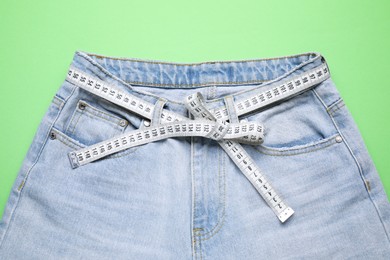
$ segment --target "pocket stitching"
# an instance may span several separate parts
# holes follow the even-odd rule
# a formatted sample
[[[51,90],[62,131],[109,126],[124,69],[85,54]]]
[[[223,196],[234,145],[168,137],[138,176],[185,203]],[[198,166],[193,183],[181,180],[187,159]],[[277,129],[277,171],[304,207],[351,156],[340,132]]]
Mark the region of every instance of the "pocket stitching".
[[[118,123],[124,118],[121,118],[117,116],[106,112],[93,106],[84,100],[82,99],[80,99],[78,103],[83,103],[87,105],[85,110],[83,111],[100,118],[107,121],[107,122],[112,123],[116,125],[120,124]],[[88,110],[87,109],[87,108],[95,111],[97,112],[95,114]],[[109,119],[108,119],[101,116],[99,115],[102,114],[106,115]],[[78,107],[76,109],[80,110]],[[111,119],[113,120],[110,120]]]
[[[351,115],[349,111],[343,101],[343,104],[333,112],[330,116],[333,122],[333,123],[344,140],[345,145],[355,163],[358,170],[359,175],[366,192],[378,215],[378,217],[384,229],[386,235],[389,240],[390,237],[388,231],[385,225],[384,226],[384,222],[377,205],[367,184],[368,179],[366,178],[365,171],[363,171],[362,163],[360,161],[355,155],[355,154],[352,148],[348,142],[345,138],[340,129],[337,121],[334,117],[335,113],[335,111],[342,111],[339,109],[344,107],[346,109],[344,112],[348,113],[350,117]],[[320,96],[316,93],[317,97],[321,100]]]
[[[59,116],[61,109],[53,98],[52,99],[46,111],[46,116],[52,107],[57,106],[58,111],[54,118],[52,122],[49,122],[44,132],[42,132],[46,134],[42,138],[42,143],[39,143],[39,148],[36,154],[34,159],[29,166],[25,172],[21,172],[17,173],[23,178],[21,182],[16,189],[16,195],[13,189],[16,183],[16,179],[11,190],[10,198],[13,197],[14,201],[11,205],[10,211],[5,227],[1,231],[0,236],[1,234],[0,241],[0,249],[1,249],[5,241],[8,236],[10,228],[14,223],[15,215],[21,200],[22,200],[22,193],[29,177],[33,169],[41,157],[42,151],[46,147],[48,140],[50,130],[56,121]],[[36,134],[32,142],[38,140],[38,136]],[[40,122],[43,123],[43,121]]]
[[[275,148],[269,147],[262,145],[255,147],[255,150],[260,153],[272,156],[290,156],[308,153],[323,149],[337,143],[336,138],[340,135],[337,133],[329,137],[322,139],[318,141],[303,145],[296,146],[284,148]]]
[[[58,108],[57,114],[49,125],[49,126],[44,137],[43,143],[42,143],[34,160],[30,166],[26,171],[23,178],[22,183],[24,185],[19,185],[17,190],[16,199],[9,215],[8,223],[2,233],[0,233],[1,237],[0,238],[0,249],[1,249],[9,233],[10,228],[13,223],[13,219],[15,218],[15,212],[19,205],[22,198],[22,193],[29,177],[33,169],[39,160],[41,156],[42,152],[46,145],[49,137],[50,129],[53,128],[62,111],[62,109],[69,98],[73,95],[76,88],[73,88],[69,96],[65,99],[58,97],[55,93],[55,97],[63,104],[56,104],[53,98],[51,104],[58,106]],[[50,104],[48,110],[50,109]]]
[[[71,119],[70,120],[70,121],[67,128],[66,128],[65,132],[68,133],[68,130],[70,130],[69,134],[73,135],[79,120],[82,114],[77,111],[77,107],[73,114]],[[75,123],[73,123],[75,119],[76,116],[78,116],[78,117]]]
[[[65,102],[61,97],[57,96],[57,94],[54,95],[52,100],[53,104],[57,105],[59,109],[61,109]]]
[[[322,138],[318,140],[313,140],[310,142],[289,146],[286,143],[285,146],[276,147],[272,146],[268,146],[261,144],[255,148],[258,152],[269,155],[282,156],[296,155],[298,154],[307,153],[321,149],[325,148],[333,144],[332,141],[336,143],[334,139],[338,136],[340,136],[340,133],[336,127],[335,128],[332,120],[329,120],[330,124],[332,124],[334,129],[333,133],[330,133]],[[315,100],[320,101],[320,106],[323,105],[325,109],[322,109],[325,114],[329,116],[329,112],[327,108],[323,103],[321,99],[318,98],[316,93],[313,88],[310,90],[310,96]],[[337,105],[340,100],[336,100],[332,105]],[[267,132],[265,130],[264,136],[266,137]]]
[[[82,144],[76,140],[68,136],[64,133],[55,127],[53,126],[52,130],[56,133],[56,139],[63,143],[64,144],[74,149],[81,149],[87,147],[83,144]]]
[[[85,110],[84,112],[77,111],[80,115],[75,124],[74,129],[75,129],[78,123],[81,116],[84,115],[89,118],[92,119],[97,119],[105,120],[103,121],[109,123],[113,126],[112,127],[118,130],[123,132],[124,128],[120,127],[119,124],[116,123],[100,116],[96,114],[94,114],[89,111]],[[120,118],[117,122],[119,122]],[[73,131],[74,133],[74,130]]]
[[[332,116],[340,109],[344,106],[345,106],[345,103],[343,99],[341,98],[339,99],[328,107],[327,109],[327,113],[328,112],[330,116]]]
[[[65,145],[66,145],[71,148],[76,150],[88,147],[90,145],[86,145],[72,138],[58,129],[54,127],[51,129],[58,135],[56,139],[58,140]],[[129,148],[122,151],[117,152],[113,154],[108,155],[100,159],[112,159],[122,157],[127,155],[133,153],[139,149],[142,145],[138,146]]]
[[[342,138],[344,143],[352,158],[355,162],[359,174],[364,184],[365,189],[371,199],[371,195],[368,189],[366,183],[366,179],[365,174],[361,165],[361,162],[358,160],[349,144],[339,127],[334,117],[335,117],[336,112],[339,112],[341,108],[346,108],[345,103],[341,97],[337,102],[333,103],[331,109],[328,108],[318,93],[314,90],[313,91],[316,96],[321,102],[325,108],[329,111],[329,116],[331,119],[335,127]],[[332,111],[333,107],[337,107],[334,110],[333,109]]]
[[[80,119],[83,114],[91,119],[98,119],[105,120],[103,121],[109,123],[117,130],[118,130],[123,133],[123,132],[126,127],[127,126],[121,127],[119,124],[119,122],[124,119],[108,113],[93,106],[89,103],[82,99],[80,99],[77,103],[75,109],[67,127],[66,126],[65,133],[68,134],[73,135],[75,131]],[[86,105],[86,106],[85,110],[80,110],[79,108],[79,104],[82,103]],[[100,113],[106,115],[109,119],[100,116]],[[96,111],[95,112],[95,113],[91,111],[90,110]],[[78,116],[77,118],[76,120],[76,116]]]

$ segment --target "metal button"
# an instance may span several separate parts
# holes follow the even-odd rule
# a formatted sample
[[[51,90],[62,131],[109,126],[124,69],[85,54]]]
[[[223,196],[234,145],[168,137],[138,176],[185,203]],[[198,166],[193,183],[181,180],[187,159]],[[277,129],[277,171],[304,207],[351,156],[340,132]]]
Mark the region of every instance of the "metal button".
[[[50,139],[53,139],[51,140],[56,139],[56,134],[53,132],[51,132],[50,135]]]
[[[122,119],[119,123],[119,125],[123,127],[127,125],[128,122],[126,120]]]
[[[86,104],[82,102],[79,103],[79,108],[80,110],[84,110],[86,106]]]
[[[340,142],[344,141],[343,140],[341,136],[337,136],[335,140],[336,140],[336,142],[340,143]]]
[[[144,126],[149,127],[150,125],[150,121],[148,120],[144,120]]]

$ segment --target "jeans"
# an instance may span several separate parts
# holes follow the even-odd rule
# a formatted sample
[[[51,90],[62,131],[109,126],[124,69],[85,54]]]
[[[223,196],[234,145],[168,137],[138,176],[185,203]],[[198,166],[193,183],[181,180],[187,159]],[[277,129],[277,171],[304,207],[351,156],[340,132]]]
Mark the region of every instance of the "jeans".
[[[10,193],[0,225],[0,259],[350,259],[387,259],[390,254],[390,205],[379,176],[356,124],[335,85],[324,57],[316,52],[262,59],[226,61],[208,61],[189,64],[105,56],[78,50],[74,55],[65,78],[55,94],[36,132]],[[310,73],[320,68],[319,73],[310,78]]]

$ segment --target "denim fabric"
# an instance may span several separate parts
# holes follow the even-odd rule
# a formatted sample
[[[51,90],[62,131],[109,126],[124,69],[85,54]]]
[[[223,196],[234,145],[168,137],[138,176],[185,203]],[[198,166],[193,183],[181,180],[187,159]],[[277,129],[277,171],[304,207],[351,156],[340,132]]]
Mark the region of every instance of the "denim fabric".
[[[247,152],[296,213],[284,223],[280,222],[253,186],[215,140],[199,137],[170,138],[121,151],[79,168],[71,169],[67,153],[133,130],[147,128],[150,121],[78,87],[65,79],[57,90],[36,132],[11,191],[0,225],[0,259],[388,259],[390,254],[390,205],[377,171],[368,152],[358,128],[331,77],[298,95],[268,107],[238,117],[232,103],[270,89],[282,81],[304,73],[321,65],[325,57],[315,52],[264,59],[228,61],[213,61],[188,64],[104,56],[79,50],[74,53],[71,65],[122,90],[168,110],[190,118],[182,99],[194,92],[201,92],[209,109],[227,106],[234,121],[245,120],[261,123],[265,128],[264,143],[258,146],[242,145]]]

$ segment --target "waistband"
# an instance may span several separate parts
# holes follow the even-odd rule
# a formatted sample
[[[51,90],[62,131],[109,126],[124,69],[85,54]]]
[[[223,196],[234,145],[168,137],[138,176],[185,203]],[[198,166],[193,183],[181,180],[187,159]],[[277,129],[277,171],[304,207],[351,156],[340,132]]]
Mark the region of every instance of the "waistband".
[[[170,100],[147,91],[137,89],[137,86],[171,89],[185,89],[190,94],[197,91],[193,88],[213,86],[217,87],[226,86],[248,86],[244,90],[234,91],[230,95],[233,100],[244,99],[272,88],[282,81],[299,76],[326,63],[325,58],[318,52],[309,52],[292,55],[259,59],[207,61],[194,63],[184,63],[132,58],[109,56],[78,50],[74,54],[70,66],[115,86],[128,93],[155,104],[158,100],[165,100],[176,113],[187,115],[187,111],[184,102]],[[224,96],[210,100],[204,99],[205,105],[209,108],[216,108],[224,105]]]

